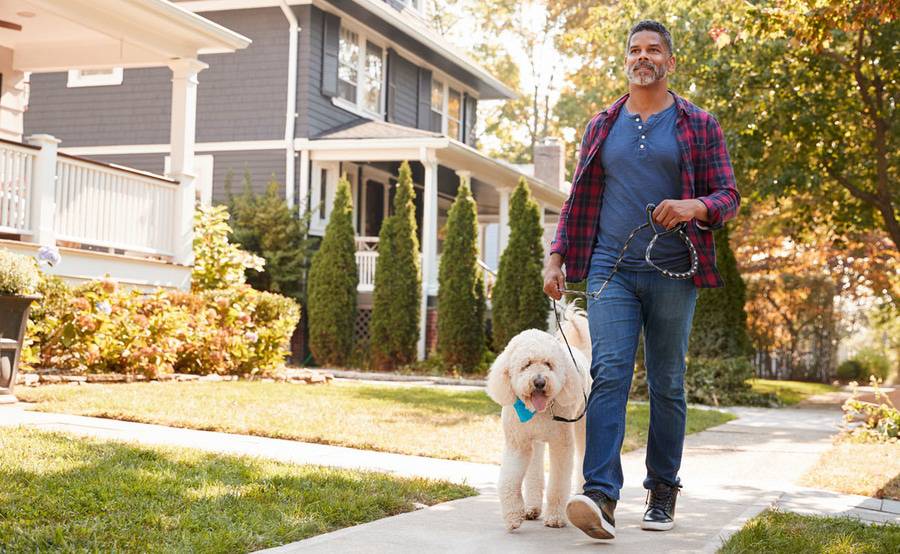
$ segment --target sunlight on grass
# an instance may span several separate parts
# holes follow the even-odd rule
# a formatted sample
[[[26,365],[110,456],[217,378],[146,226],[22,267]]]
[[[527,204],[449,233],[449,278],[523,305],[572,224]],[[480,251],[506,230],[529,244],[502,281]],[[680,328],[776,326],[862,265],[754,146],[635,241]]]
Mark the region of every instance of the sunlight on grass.
[[[819,460],[800,480],[800,484],[808,487],[831,490],[842,493],[900,500],[900,444],[872,444],[841,442],[822,454]]]
[[[36,403],[36,410],[102,417],[197,429],[221,431],[448,459],[492,463],[500,463],[503,444],[499,407],[482,391],[456,391],[436,388],[365,385],[341,382],[318,386],[252,382],[222,383],[144,383],[74,386],[62,385],[17,389],[20,400]],[[629,407],[624,451],[646,445],[649,410],[647,405],[633,404]],[[696,432],[732,419],[732,415],[715,411],[688,409],[688,432]]]
[[[781,554],[810,553],[845,554],[894,554],[900,551],[900,525],[868,525],[849,518],[839,518],[807,516],[769,510],[749,521],[742,530],[732,536],[720,550],[718,554],[755,554],[762,553]]]
[[[751,385],[754,391],[760,393],[774,393],[786,405],[793,405],[798,403],[808,397],[814,395],[823,394],[840,390],[840,388],[829,384],[794,381],[786,381],[762,379],[752,379],[748,381]]]
[[[12,427],[0,433],[0,552],[49,551],[84,552],[244,552],[280,545],[330,531],[413,510],[415,503],[433,504],[476,494],[473,488],[434,480],[401,478],[379,473],[296,465],[247,457],[208,454],[185,448],[146,447]]]

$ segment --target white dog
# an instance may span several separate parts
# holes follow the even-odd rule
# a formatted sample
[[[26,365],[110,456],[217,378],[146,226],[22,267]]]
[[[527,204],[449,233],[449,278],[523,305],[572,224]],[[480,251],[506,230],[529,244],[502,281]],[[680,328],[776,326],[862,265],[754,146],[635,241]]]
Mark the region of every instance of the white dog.
[[[543,500],[544,473],[543,469],[544,443],[550,444],[550,475],[547,490],[547,509],[543,522],[550,527],[564,527],[566,522],[564,510],[572,488],[573,457],[578,460],[579,490],[584,483],[581,468],[584,454],[585,432],[585,416],[572,423],[553,420],[553,415],[573,420],[584,414],[586,397],[590,389],[589,364],[591,343],[585,313],[569,307],[562,327],[571,347],[571,354],[560,336],[533,329],[524,331],[513,338],[491,367],[487,384],[488,395],[501,406],[505,445],[498,486],[502,513],[507,529],[514,530],[526,519],[536,519],[540,516]],[[522,422],[514,406],[519,398],[530,412],[535,412],[530,420]],[[525,483],[525,496],[523,501],[522,488],[523,479]]]

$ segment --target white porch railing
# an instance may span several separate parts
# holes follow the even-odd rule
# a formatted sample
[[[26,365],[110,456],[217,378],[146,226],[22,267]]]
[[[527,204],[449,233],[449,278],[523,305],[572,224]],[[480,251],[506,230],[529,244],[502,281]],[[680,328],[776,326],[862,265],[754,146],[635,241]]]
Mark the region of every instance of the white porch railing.
[[[377,248],[378,244],[378,237],[366,236],[355,236],[356,250],[355,258],[358,270],[358,286],[357,288],[359,292],[372,292],[374,289],[374,280],[378,254]]]
[[[148,173],[59,153],[57,147],[59,141],[50,135],[32,135],[29,145],[0,140],[0,233],[20,235],[24,240],[45,246],[88,246],[131,254],[170,259],[179,263],[190,262],[177,256],[192,239],[189,226],[187,232],[179,232],[178,228],[185,228],[182,206],[192,211],[193,205],[184,198],[191,192],[176,181]]]
[[[173,235],[178,186],[176,182],[152,175],[60,154],[57,163],[57,180],[55,193],[56,209],[54,229],[58,239],[139,253],[171,257],[174,252]]]
[[[0,139],[0,232],[14,234],[31,234],[31,218],[29,200],[29,193],[34,171],[34,162],[40,148],[7,141]]]

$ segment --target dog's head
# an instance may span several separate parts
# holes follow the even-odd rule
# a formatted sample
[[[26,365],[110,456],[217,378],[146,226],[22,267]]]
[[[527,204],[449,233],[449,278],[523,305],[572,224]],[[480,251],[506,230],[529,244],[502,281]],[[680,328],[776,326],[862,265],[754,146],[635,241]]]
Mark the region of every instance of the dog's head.
[[[556,338],[544,331],[532,329],[521,332],[512,338],[504,350],[497,358],[490,369],[487,385],[488,395],[500,405],[512,405],[519,397],[531,411],[544,412],[553,400],[563,406],[570,406],[583,402],[584,378],[567,351]],[[574,354],[581,358],[580,351]]]

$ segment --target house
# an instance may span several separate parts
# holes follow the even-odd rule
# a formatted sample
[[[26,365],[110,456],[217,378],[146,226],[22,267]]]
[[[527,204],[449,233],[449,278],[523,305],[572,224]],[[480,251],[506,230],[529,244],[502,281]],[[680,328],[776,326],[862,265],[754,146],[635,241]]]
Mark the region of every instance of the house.
[[[0,247],[33,256],[41,246],[60,246],[64,262],[49,270],[72,282],[100,278],[107,274],[129,285],[148,288],[189,286],[192,257],[192,219],[195,201],[194,168],[194,123],[196,115],[196,74],[208,66],[199,56],[213,53],[224,58],[249,45],[251,40],[165,0],[5,0],[0,6]],[[51,120],[25,117],[30,106],[28,81],[68,74],[70,85],[86,87],[121,74],[125,71],[153,71],[166,76],[166,86],[155,92],[166,97],[166,112],[151,115],[138,113],[110,116],[101,109],[86,111],[65,139],[77,142],[99,130],[129,132],[148,118],[163,121],[161,143],[171,163],[164,177],[161,168],[153,173],[60,152],[59,127]],[[68,112],[80,109],[66,99],[59,108]]]
[[[551,142],[541,144],[536,176],[479,152],[475,138],[479,101],[513,98],[513,91],[441,38],[426,22],[423,0],[195,0],[176,2],[178,6],[250,38],[253,44],[233,54],[202,54],[199,59],[210,67],[199,74],[197,122],[194,164],[201,197],[216,202],[226,199],[225,180],[232,174],[237,184],[246,171],[260,193],[272,177],[282,184],[284,197],[302,213],[311,210],[311,233],[323,233],[339,175],[346,174],[351,183],[358,248],[360,327],[364,332],[371,304],[378,235],[382,221],[391,213],[393,188],[401,161],[410,161],[416,189],[416,206],[422,250],[423,292],[420,357],[435,337],[424,330],[435,322],[441,227],[461,179],[469,179],[479,208],[479,238],[482,255],[494,268],[506,241],[509,195],[520,177],[526,176],[548,226],[552,226],[565,198],[562,144]],[[123,69],[114,66],[90,75],[90,86],[82,86],[81,76],[68,72],[33,75],[30,82],[30,105],[25,117],[26,134],[40,130],[61,139],[60,151],[155,173],[168,173],[169,75],[165,68]]]

